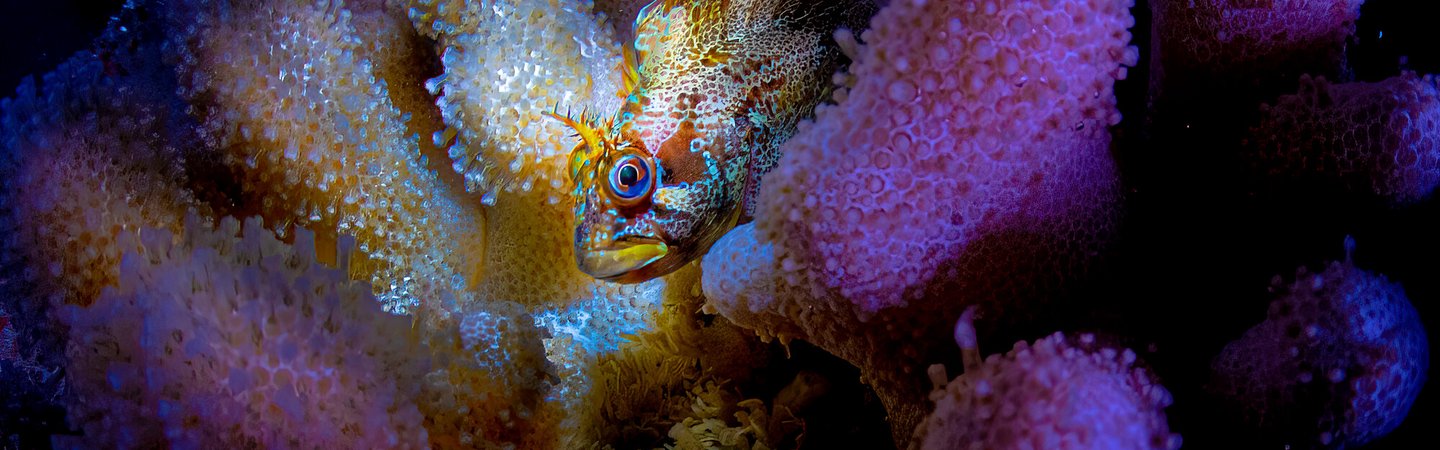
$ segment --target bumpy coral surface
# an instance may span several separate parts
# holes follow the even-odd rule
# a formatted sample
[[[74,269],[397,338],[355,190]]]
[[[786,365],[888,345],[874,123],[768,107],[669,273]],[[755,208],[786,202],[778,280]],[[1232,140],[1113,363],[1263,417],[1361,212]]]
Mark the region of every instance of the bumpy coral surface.
[[[41,78],[25,80],[11,97],[0,101],[0,292],[0,308],[6,315],[1,352],[16,351],[3,377],[7,387],[0,419],[0,439],[9,439],[13,433],[36,430],[63,431],[63,413],[56,414],[66,388],[61,351],[66,332],[52,320],[52,309],[68,304],[91,304],[105,286],[116,283],[121,254],[140,245],[131,235],[143,227],[177,228],[187,209],[204,209],[182,186],[185,181],[183,149],[196,142],[193,123],[184,114],[185,105],[174,96],[174,74],[162,63],[153,28],[137,26],[130,14],[112,21],[111,28],[96,41],[96,51],[77,54]]]
[[[317,263],[312,233],[298,229],[294,247],[284,244],[253,218],[241,224],[226,218],[216,231],[192,219],[180,240],[164,230],[146,229],[139,234],[144,248],[123,257],[119,282],[88,307],[71,306],[60,315],[73,331],[67,351],[77,401],[71,406],[72,421],[83,428],[85,442],[129,448],[172,445],[191,449],[217,445],[232,447],[426,447],[422,416],[413,401],[428,363],[407,318],[384,313],[367,283],[349,281],[344,265],[335,269]],[[336,260],[345,261],[354,243],[343,243]]]
[[[538,185],[547,185],[555,192],[563,192],[566,157],[575,144],[564,124],[541,115],[559,105],[591,105],[597,113],[614,111],[619,105],[617,94],[620,87],[619,48],[611,28],[592,15],[590,2],[561,3],[537,0],[506,0],[477,5],[451,0],[421,0],[410,13],[417,27],[442,42],[445,74],[431,83],[441,94],[439,104],[446,123],[454,127],[433,135],[436,144],[449,146],[455,170],[463,174],[467,188],[485,193],[485,202],[493,202],[499,190],[531,192]],[[547,202],[563,204],[564,195],[549,195]]]
[[[1180,436],[1170,434],[1164,409],[1173,401],[1169,393],[1147,370],[1135,366],[1136,356],[1130,349],[1118,350],[1098,345],[1091,334],[1070,337],[1057,333],[1030,344],[1021,341],[1005,355],[993,355],[945,384],[941,365],[937,382],[944,385],[930,395],[937,401],[934,410],[921,425],[911,448],[936,449],[1179,449]]]
[[[596,282],[576,269],[569,234],[570,207],[551,157],[574,146],[563,126],[539,115],[555,103],[604,105],[618,88],[618,50],[585,3],[519,1],[496,3],[416,2],[405,10],[418,31],[438,40],[444,75],[425,84],[440,96],[438,114],[449,128],[426,133],[428,109],[411,104],[427,94],[387,86],[389,80],[410,80],[416,73],[403,70],[406,40],[367,38],[393,32],[392,4],[304,2],[225,8],[202,1],[168,12],[189,99],[199,105],[211,142],[243,181],[242,203],[254,204],[280,232],[291,222],[327,232],[356,233],[364,258],[355,262],[356,276],[369,277],[389,310],[418,313],[436,329],[429,339],[442,361],[428,377],[422,405],[438,445],[464,447],[510,444],[529,447],[593,441],[576,433],[594,357],[616,349],[623,336],[653,326],[663,282],[624,288]],[[432,147],[449,148],[472,188],[489,187],[479,200],[453,193],[420,157]],[[481,347],[475,332],[468,341],[457,331],[507,322],[504,337]],[[484,170],[498,170],[496,178],[480,178]]]
[[[103,53],[85,53],[75,56],[39,81],[28,79],[18,88],[15,96],[2,101],[4,141],[0,151],[0,228],[4,232],[4,258],[25,258],[44,290],[40,298],[64,303],[89,304],[104,286],[114,283],[120,254],[139,243],[117,241],[120,231],[136,232],[142,227],[176,227],[195,200],[180,187],[184,182],[182,148],[195,142],[192,125],[183,115],[184,105],[173,98],[174,78],[159,63],[158,46],[152,44],[135,47],[143,31],[123,32],[112,30],[102,43]],[[14,305],[21,315],[34,305]]]
[[[549,336],[517,303],[501,301],[473,303],[454,320],[439,323],[428,341],[434,355],[436,369],[426,375],[417,404],[426,418],[426,426],[433,448],[486,448],[508,444],[521,448],[545,448],[553,445],[556,438],[554,420],[547,420],[543,399],[553,381],[553,369],[546,358],[543,340]]]
[[[1184,115],[1185,101],[1211,102],[1229,100],[1259,101],[1290,90],[1303,73],[1340,80],[1348,76],[1345,54],[1347,39],[1352,39],[1363,0],[1282,0],[1260,1],[1208,0],[1152,0],[1151,94],[1161,103],[1180,99],[1182,103],[1158,106],[1180,108],[1167,112]]]
[[[891,369],[924,365],[933,345],[941,340],[965,304],[985,304],[983,313],[1014,318],[1032,311],[1018,301],[1075,270],[1089,250],[1107,234],[1118,193],[1106,127],[1120,121],[1111,87],[1136,60],[1136,49],[1128,46],[1129,2],[894,2],[875,16],[846,81],[851,87],[835,94],[839,105],[826,107],[786,145],[781,165],[764,180],[756,224],[731,231],[705,259],[704,287],[713,307],[737,323],[774,337],[806,339],[856,364],[887,405],[898,437],[903,440],[921,414],[920,375]]]
[[[1429,365],[1429,345],[1419,317],[1407,299],[1403,288],[1381,276],[1356,268],[1348,258],[1331,264],[1321,273],[1312,273],[1300,267],[1293,283],[1285,286],[1277,275],[1272,287],[1276,294],[1265,320],[1225,347],[1212,364],[1212,390],[1240,413],[1245,422],[1274,433],[1292,446],[1340,448],[1360,446],[1395,429],[1406,416],[1425,380]],[[1347,254],[1354,241],[1347,241]]]
[[[614,30],[617,38],[620,42],[628,42],[633,39],[633,24],[639,11],[653,0],[595,0],[594,5],[595,12],[604,14],[607,21]]]
[[[227,6],[222,3],[199,0],[180,4],[166,11],[182,82],[182,95],[197,105],[207,142],[240,180],[240,206],[257,208],[269,225],[283,233],[291,223],[319,230],[322,246],[332,242],[336,233],[355,234],[362,257],[353,268],[372,281],[388,310],[404,312],[414,308],[453,309],[448,301],[466,289],[465,276],[474,264],[473,243],[480,241],[480,217],[446,190],[437,175],[420,160],[419,138],[406,127],[406,116],[391,102],[386,82],[375,71],[398,54],[380,45],[388,40],[363,40],[352,22],[353,13],[341,3],[289,1],[272,4]],[[378,34],[389,29],[370,12],[361,23],[378,28],[365,31]]]
[[[1303,185],[1310,180],[1342,191],[1374,195],[1394,204],[1413,203],[1427,197],[1440,183],[1440,144],[1435,136],[1440,127],[1440,92],[1433,77],[1406,73],[1377,83],[1331,83],[1322,78],[1302,77],[1298,94],[1281,96],[1273,105],[1261,106],[1261,122],[1251,129],[1247,153],[1256,169],[1269,183]]]

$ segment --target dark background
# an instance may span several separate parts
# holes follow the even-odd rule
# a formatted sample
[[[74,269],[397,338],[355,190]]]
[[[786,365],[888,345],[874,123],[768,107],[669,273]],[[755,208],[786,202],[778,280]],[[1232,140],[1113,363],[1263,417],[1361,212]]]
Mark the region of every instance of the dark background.
[[[1156,352],[1146,356],[1177,400],[1167,412],[1174,430],[1183,434],[1187,448],[1279,448],[1262,437],[1244,437],[1230,425],[1211,421],[1218,416],[1198,387],[1203,383],[1210,356],[1264,317],[1270,278],[1278,274],[1290,279],[1301,264],[1318,271],[1328,261],[1344,258],[1342,239],[1351,234],[1359,242],[1354,258],[1357,265],[1402,283],[1428,329],[1432,351],[1440,350],[1440,233],[1440,203],[1433,199],[1401,209],[1383,207],[1363,198],[1305,199],[1257,191],[1212,160],[1215,142],[1178,130],[1144,127],[1150,22],[1146,1],[1136,5],[1135,43],[1142,51],[1141,63],[1116,88],[1126,120],[1116,130],[1115,154],[1125,176],[1129,209],[1111,261],[1085,295],[1103,299],[1113,322],[1098,318],[1096,324],[1114,328],[1154,345]],[[77,51],[84,51],[122,2],[114,0],[4,0],[0,5],[0,97],[10,97],[22,77],[46,72]],[[1356,40],[1349,45],[1348,56],[1359,81],[1381,80],[1407,69],[1425,73],[1440,72],[1437,28],[1415,3],[1402,0],[1371,0],[1364,6]],[[1402,428],[1373,444],[1370,448],[1409,448],[1432,440],[1440,399],[1435,386],[1427,385]]]
[[[1175,404],[1167,410],[1173,431],[1183,434],[1186,448],[1285,448],[1272,437],[1245,433],[1228,410],[1216,409],[1203,389],[1210,360],[1228,343],[1265,318],[1271,295],[1266,292],[1273,276],[1280,275],[1288,286],[1302,264],[1316,274],[1331,261],[1344,259],[1344,237],[1356,238],[1355,265],[1402,284],[1425,325],[1432,354],[1440,350],[1440,201],[1434,198],[1403,208],[1389,208],[1365,196],[1333,193],[1279,192],[1255,185],[1236,165],[1237,137],[1218,129],[1186,128],[1158,119],[1146,125],[1150,27],[1149,1],[1139,0],[1135,8],[1134,44],[1141,48],[1141,61],[1115,89],[1125,120],[1115,128],[1114,152],[1127,190],[1127,215],[1110,266],[1084,297],[1092,302],[1108,303],[1092,321],[1097,328],[1114,330],[1135,338],[1131,346],[1141,352],[1175,396]],[[1417,2],[1402,0],[1369,0],[1363,5],[1354,41],[1347,46],[1347,57],[1357,81],[1380,81],[1406,70],[1440,74],[1440,32]],[[1428,382],[1402,426],[1365,448],[1406,449],[1429,446],[1440,411],[1440,389]],[[1210,115],[1211,122],[1227,122],[1226,116],[1255,112],[1197,109],[1186,114]],[[1152,343],[1157,352],[1146,355],[1142,348]],[[1435,374],[1436,361],[1432,355],[1430,374]]]
[[[53,68],[77,51],[89,48],[92,40],[98,36],[110,17],[118,12],[123,2],[116,0],[0,0],[0,98],[13,96],[14,90],[23,77],[33,74],[38,76]]]

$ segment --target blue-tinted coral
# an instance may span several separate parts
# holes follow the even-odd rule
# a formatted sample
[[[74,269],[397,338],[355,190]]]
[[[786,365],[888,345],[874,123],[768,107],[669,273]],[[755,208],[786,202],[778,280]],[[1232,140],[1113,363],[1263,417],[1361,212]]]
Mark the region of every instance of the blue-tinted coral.
[[[58,315],[72,333],[66,352],[74,398],[69,415],[84,435],[60,440],[61,445],[114,446],[122,448],[293,447],[297,448],[344,447],[426,448],[428,438],[415,399],[430,363],[407,318],[384,312],[367,283],[348,279],[347,264],[329,268],[318,261],[311,231],[296,230],[293,247],[280,241],[255,218],[241,224],[232,218],[223,219],[216,230],[192,215],[180,238],[163,229],[143,229],[139,234],[140,248],[123,256],[118,284],[105,290],[91,306],[67,306]],[[346,240],[330,260],[347,261],[354,245]]]
[[[1418,315],[1407,299],[1404,289],[1386,278],[1355,267],[1348,257],[1345,261],[1332,262],[1325,270],[1314,274],[1301,267],[1291,284],[1285,285],[1277,275],[1272,285],[1276,298],[1271,304],[1265,320],[1225,347],[1213,362],[1210,389],[1249,424],[1280,437],[1295,447],[1346,448],[1360,446],[1394,430],[1406,416],[1426,378],[1429,365],[1428,341]]]
[[[1406,73],[1378,82],[1329,83],[1325,78],[1300,77],[1298,93],[1283,96],[1260,108],[1260,122],[1252,127],[1246,140],[1247,156],[1258,176],[1272,184],[1297,186],[1301,189],[1320,187],[1320,194],[1339,192],[1372,196],[1394,205],[1413,204],[1428,197],[1440,183],[1440,104],[1440,91],[1433,77]]]

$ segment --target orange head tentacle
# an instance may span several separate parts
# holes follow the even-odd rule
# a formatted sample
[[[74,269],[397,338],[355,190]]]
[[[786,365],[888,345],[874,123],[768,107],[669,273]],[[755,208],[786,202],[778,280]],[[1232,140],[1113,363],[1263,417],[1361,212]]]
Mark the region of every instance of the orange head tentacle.
[[[553,110],[544,112],[545,115],[557,120],[576,131],[575,136],[581,139],[572,150],[569,157],[568,169],[571,181],[575,183],[576,193],[580,193],[594,181],[597,164],[607,154],[608,147],[601,130],[607,128],[593,124],[586,112],[582,111],[578,119],[571,117],[569,113],[562,115]]]

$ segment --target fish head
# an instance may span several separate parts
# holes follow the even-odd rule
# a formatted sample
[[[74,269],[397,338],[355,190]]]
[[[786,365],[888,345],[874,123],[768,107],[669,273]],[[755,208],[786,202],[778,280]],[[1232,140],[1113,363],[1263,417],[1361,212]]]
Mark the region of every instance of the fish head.
[[[559,117],[576,130],[582,141],[571,154],[570,173],[574,185],[575,211],[574,252],[580,270],[598,279],[622,283],[638,283],[669,274],[703,255],[739,218],[738,196],[742,190],[733,181],[743,175],[743,163],[727,162],[722,152],[699,150],[702,146],[689,143],[694,136],[678,133],[653,152],[638,138],[628,137],[623,127],[606,127]]]

